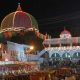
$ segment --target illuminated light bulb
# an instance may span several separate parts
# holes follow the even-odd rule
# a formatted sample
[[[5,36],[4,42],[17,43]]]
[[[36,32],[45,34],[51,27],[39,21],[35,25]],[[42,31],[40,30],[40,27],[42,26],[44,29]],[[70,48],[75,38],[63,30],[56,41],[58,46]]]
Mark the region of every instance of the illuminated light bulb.
[[[79,46],[77,46],[77,49],[79,49]]]
[[[78,51],[77,53],[77,58],[78,56]]]
[[[8,61],[7,57],[5,60],[6,61]]]
[[[72,46],[70,46],[69,49],[72,50]]]
[[[67,56],[70,58],[70,55]]]
[[[30,50],[33,50],[35,48],[32,46],[30,46]]]

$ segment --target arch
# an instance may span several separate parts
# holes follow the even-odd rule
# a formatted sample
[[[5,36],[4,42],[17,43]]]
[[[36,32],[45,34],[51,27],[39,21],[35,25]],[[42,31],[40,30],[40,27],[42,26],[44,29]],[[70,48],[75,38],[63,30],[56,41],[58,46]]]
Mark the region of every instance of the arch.
[[[62,58],[71,58],[71,57],[70,53],[65,52],[64,54],[63,52]]]
[[[73,58],[80,58],[80,52],[76,52],[73,54]]]
[[[52,58],[60,58],[60,57],[59,53],[53,53],[51,57]]]

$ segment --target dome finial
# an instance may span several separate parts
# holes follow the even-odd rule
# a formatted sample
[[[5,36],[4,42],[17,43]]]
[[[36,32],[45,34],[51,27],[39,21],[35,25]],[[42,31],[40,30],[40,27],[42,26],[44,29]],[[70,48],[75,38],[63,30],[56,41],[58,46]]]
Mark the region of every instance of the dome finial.
[[[19,2],[18,4],[17,11],[22,11],[20,4]]]

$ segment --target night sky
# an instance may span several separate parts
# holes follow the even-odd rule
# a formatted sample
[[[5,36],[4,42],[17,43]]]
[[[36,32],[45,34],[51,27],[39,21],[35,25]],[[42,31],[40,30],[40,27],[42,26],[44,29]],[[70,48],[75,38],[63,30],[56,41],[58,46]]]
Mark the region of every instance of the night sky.
[[[22,10],[31,14],[37,19],[39,27],[40,32],[44,34],[47,32],[49,34],[53,37],[59,37],[59,35],[61,32],[62,30],[63,32],[64,27],[71,32],[72,36],[80,36],[80,1],[74,0],[0,0],[0,23],[4,17],[11,12],[15,11],[17,7],[18,2],[22,3],[21,4]]]

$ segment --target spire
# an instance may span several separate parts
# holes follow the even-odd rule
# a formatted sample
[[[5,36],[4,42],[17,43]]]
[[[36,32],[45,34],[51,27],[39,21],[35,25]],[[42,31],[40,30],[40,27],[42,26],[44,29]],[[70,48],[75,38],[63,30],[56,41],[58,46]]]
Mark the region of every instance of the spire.
[[[19,2],[18,4],[17,11],[22,11],[20,4]]]

